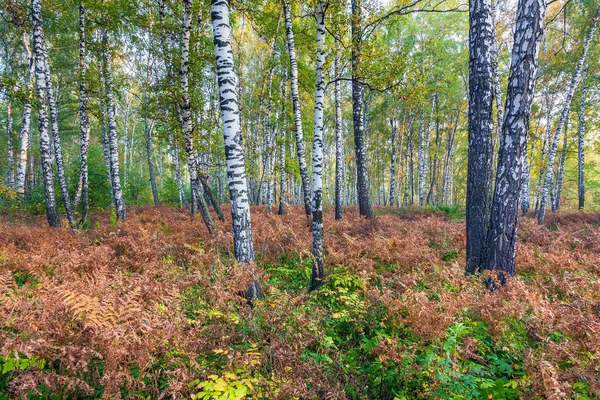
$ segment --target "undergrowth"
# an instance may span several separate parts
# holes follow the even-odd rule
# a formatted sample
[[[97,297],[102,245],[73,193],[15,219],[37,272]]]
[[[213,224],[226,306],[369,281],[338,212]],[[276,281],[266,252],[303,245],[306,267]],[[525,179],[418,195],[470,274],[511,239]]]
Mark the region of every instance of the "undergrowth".
[[[340,222],[325,214],[327,282],[319,291],[310,292],[310,232],[301,210],[292,208],[287,216],[269,215],[263,207],[253,209],[254,238],[265,299],[250,306],[237,295],[250,281],[247,272],[233,262],[228,222],[219,223],[220,232],[210,237],[199,220],[191,220],[185,210],[166,208],[132,210],[126,223],[113,224],[109,213],[93,214],[88,228],[77,231],[44,228],[43,217],[32,226],[10,221],[0,225],[0,398],[161,398],[230,399],[255,398],[444,399],[598,398],[600,394],[600,316],[599,281],[600,235],[595,214],[549,216],[555,233],[523,219],[518,254],[519,275],[501,290],[490,294],[476,277],[464,277],[464,225],[448,211],[381,211],[374,221],[361,220],[351,208]]]

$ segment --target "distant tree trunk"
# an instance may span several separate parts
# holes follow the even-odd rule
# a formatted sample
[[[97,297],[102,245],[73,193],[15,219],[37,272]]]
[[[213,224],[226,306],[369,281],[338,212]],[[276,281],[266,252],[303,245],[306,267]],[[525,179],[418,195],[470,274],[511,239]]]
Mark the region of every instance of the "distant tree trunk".
[[[546,8],[545,0],[520,0],[518,5],[511,66],[508,85],[505,115],[503,125],[501,144],[491,215],[490,229],[485,261],[481,267],[495,272],[495,276],[488,278],[487,285],[489,289],[495,289],[504,284],[507,275],[514,276],[516,272],[516,265],[515,261],[519,211],[519,199],[521,191],[524,163],[527,159],[527,139],[532,99],[533,101],[539,42],[543,34],[543,24]]]
[[[152,145],[151,130],[150,125],[148,119],[148,98],[147,87],[146,89],[144,99],[144,122],[146,153],[149,172],[149,177],[153,198],[154,206],[156,207],[160,206],[160,202],[154,171],[154,167],[152,163]]]
[[[14,160],[13,137],[13,131],[12,104],[9,98],[7,105],[6,131],[7,137],[7,174],[6,181],[7,187],[11,189],[15,187],[15,179]]]
[[[278,215],[285,215],[284,189],[285,185],[285,148],[288,116],[286,112],[287,74],[285,71],[282,80],[282,109],[281,113],[282,117],[282,125],[279,136],[279,167],[280,179],[279,202]]]
[[[191,106],[189,96],[189,85],[188,81],[189,69],[189,55],[191,24],[192,14],[191,16],[192,0],[184,0],[184,15],[182,29],[181,60],[180,79],[182,96],[181,103],[181,117],[182,127],[188,164],[188,170],[190,177],[192,196],[192,214],[195,214],[196,207],[199,209],[209,233],[212,233],[216,228],[203,197],[201,185],[198,178],[197,169],[197,162],[194,149],[192,136],[193,128],[192,123]]]
[[[419,205],[422,208],[425,204],[426,196],[425,191],[427,179],[427,169],[429,156],[430,138],[430,130],[432,119],[430,117],[429,124],[425,129],[425,123],[424,108],[422,108],[420,121],[421,123],[419,134],[418,172]],[[433,110],[437,95],[437,94],[433,96],[432,103],[432,116],[433,114]]]
[[[208,175],[199,173],[199,178],[202,185],[205,196],[208,200],[208,201],[213,207],[220,221],[225,221],[225,218],[223,212],[219,203],[215,198],[208,181],[209,179]]]
[[[336,154],[335,177],[335,220],[341,220],[343,213],[343,194],[344,182],[343,178],[344,160],[344,144],[343,131],[342,108],[342,103],[341,84],[339,80],[341,76],[340,53],[340,38],[336,35],[335,42],[334,75],[335,82],[334,85],[335,111],[335,142]]]
[[[532,144],[531,155],[530,159],[527,156],[527,152],[525,152],[525,158],[523,168],[523,182],[521,194],[521,212],[525,217],[529,212],[530,205],[529,200],[529,192],[531,176],[531,159],[533,158],[533,154],[534,144]]]
[[[45,190],[46,210],[48,222],[51,227],[60,227],[60,222],[54,186],[54,178],[52,168],[51,145],[51,141],[48,130],[48,117],[46,109],[47,103],[47,92],[45,72],[44,49],[44,37],[42,25],[42,17],[41,0],[32,0],[33,41],[36,84],[36,91],[39,102],[38,119],[38,127],[40,139],[40,153]]]
[[[395,184],[396,162],[396,135],[397,127],[395,119],[391,117],[390,121],[392,134],[391,141],[391,150],[390,173],[389,199],[389,205],[393,205],[394,199]]]
[[[588,54],[598,19],[600,15],[600,7],[599,5],[591,23],[590,28],[583,44],[583,48],[579,58],[566,96],[565,101],[556,132],[552,141],[548,156],[548,161],[542,194],[540,209],[538,215],[538,223],[543,225],[545,217],[545,210],[547,199],[553,183],[553,169],[561,131],[569,114],[572,98],[575,90],[580,80],[582,70]]]
[[[561,201],[564,170],[565,163],[568,143],[568,129],[569,123],[568,118],[565,122],[565,126],[563,136],[563,144],[560,158],[559,163],[557,175],[556,196],[553,203],[552,210],[555,212],[559,210]]]
[[[466,274],[475,273],[481,266],[484,256],[490,217],[491,197],[493,146],[492,142],[493,120],[492,114],[493,90],[493,44],[495,36],[495,28],[493,24],[492,8],[489,0],[474,0],[469,3],[470,28],[469,35],[469,138],[466,207]]]
[[[244,158],[244,150],[241,144],[241,129],[239,107],[237,99],[237,91],[238,80],[233,60],[233,56],[230,39],[229,10],[229,4],[227,0],[212,0],[212,10],[213,28],[221,111],[224,130],[225,148],[227,163],[227,173],[231,199],[232,227],[234,239],[234,252],[236,260],[249,268],[254,277],[255,256],[252,239],[251,217]],[[251,300],[263,298],[263,293],[258,280],[254,279],[246,293],[246,297]]]
[[[460,107],[457,112],[456,119],[453,128],[448,131],[447,144],[446,152],[444,158],[444,162],[442,182],[442,198],[441,202],[445,205],[452,205],[452,200],[451,195],[452,189],[451,185],[452,177],[451,178],[452,170],[452,159],[454,151],[454,145],[456,133],[460,116]]]
[[[545,88],[546,118],[546,125],[545,134],[543,142],[541,151],[540,164],[540,169],[538,177],[537,189],[536,194],[536,201],[534,211],[534,215],[537,215],[539,212],[539,207],[541,198],[543,177],[544,175],[544,162],[548,149],[551,133],[552,128],[551,121],[551,104],[548,85],[546,84]]]
[[[362,0],[352,0],[351,3],[352,18],[351,22],[352,40],[352,53],[351,57],[352,77],[352,91],[353,121],[356,167],[356,186],[360,215],[369,219],[373,218],[371,205],[369,195],[369,183],[367,167],[367,158],[363,106],[364,88],[359,75],[359,67],[361,62],[363,33],[362,26]]]
[[[179,202],[180,206],[188,207],[189,203],[187,200],[184,189],[181,174],[181,169],[179,147],[172,133],[170,133],[171,153],[172,158],[174,167],[175,179],[178,188]],[[169,130],[169,124],[168,119],[164,122]]]
[[[323,71],[325,60],[324,42],[325,40],[325,18],[322,0],[319,0],[317,4],[316,20],[317,24],[316,43],[316,87],[314,121],[313,163],[312,233],[313,233],[313,246],[312,250],[313,260],[311,283],[311,290],[317,289],[323,285],[324,273],[323,246],[323,212],[322,199],[324,147],[324,123],[323,119],[325,95],[325,86],[323,78]]]
[[[306,159],[302,122],[299,93],[298,84],[298,73],[297,58],[296,54],[290,7],[287,0],[282,0],[284,14],[286,27],[287,39],[287,43],[290,59],[291,81],[292,101],[296,133],[296,139],[297,151],[304,202],[305,210],[307,216],[311,216],[311,192],[308,174]]]
[[[79,108],[80,130],[80,178],[78,186],[82,207],[81,221],[84,222],[87,217],[89,209],[89,191],[88,156],[90,133],[90,121],[87,112],[87,103],[88,99],[87,90],[87,81],[86,76],[88,67],[86,57],[85,21],[86,11],[80,0],[79,9],[79,77],[80,81],[79,86]]]
[[[46,91],[48,98],[48,106],[50,111],[51,141],[53,146],[59,184],[68,221],[70,227],[74,227],[76,223],[70,199],[70,197],[62,152],[62,147],[59,133],[58,120],[58,107],[55,99],[46,44],[43,38],[42,47],[44,60],[44,64],[46,84]]]
[[[429,189],[426,201],[427,204],[432,204],[432,200],[433,198],[435,203],[434,189],[437,178],[438,152],[439,140],[439,116],[438,97],[436,92],[435,99],[435,107],[436,117],[435,128],[436,132],[435,139],[435,145],[433,159],[431,165],[431,176]]]
[[[31,138],[31,121],[32,109],[30,97],[33,89],[32,79],[35,67],[34,60],[30,47],[30,37],[27,33],[23,33],[23,42],[27,53],[28,61],[28,73],[25,79],[27,96],[24,102],[21,127],[19,138],[20,138],[20,148],[17,162],[16,189],[17,194],[21,196],[25,195],[25,185],[28,153],[30,148]]]
[[[107,138],[108,142],[110,169],[110,178],[117,219],[124,221],[126,218],[126,211],[120,179],[119,167],[118,144],[115,105],[115,101],[113,96],[111,64],[109,49],[109,43],[107,31],[104,29],[102,33],[103,55],[103,67],[105,90],[106,111],[108,126]]]
[[[409,204],[414,206],[415,188],[414,166],[413,149],[413,139],[411,134],[409,132],[409,147],[408,151],[409,159],[409,175],[410,191],[410,195]]]
[[[578,153],[578,207],[581,211],[585,206],[585,136],[586,132],[585,123],[586,90],[585,81],[586,83],[588,68],[588,62],[585,63],[582,80],[581,99],[579,115]]]
[[[412,139],[411,130],[414,117],[409,116],[408,124],[406,129],[407,137],[405,148],[405,176],[404,191],[403,206],[407,206],[409,203],[409,193],[412,189],[411,183],[413,179],[412,176],[413,172],[412,167]]]

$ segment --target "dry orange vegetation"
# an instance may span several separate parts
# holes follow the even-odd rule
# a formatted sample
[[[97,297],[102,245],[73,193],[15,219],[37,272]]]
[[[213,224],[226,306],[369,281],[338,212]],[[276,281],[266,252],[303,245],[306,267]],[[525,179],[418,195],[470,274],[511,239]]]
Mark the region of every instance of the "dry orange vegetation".
[[[325,248],[327,272],[338,280],[351,275],[359,292],[354,298],[330,281],[322,293],[307,293],[308,275],[305,287],[291,287],[274,278],[280,257],[301,258],[295,267],[304,272],[310,255],[311,234],[301,208],[290,208],[291,216],[268,215],[265,207],[253,208],[254,240],[267,299],[251,308],[236,294],[246,286],[247,276],[231,260],[232,237],[228,231],[230,222],[219,223],[219,233],[210,238],[201,219],[191,220],[186,210],[162,207],[130,210],[127,223],[113,225],[107,213],[93,215],[90,229],[78,231],[49,229],[43,219],[0,223],[0,355],[4,361],[15,358],[45,360],[44,364],[4,373],[7,393],[17,397],[44,387],[60,393],[133,397],[141,393],[156,398],[171,395],[177,398],[195,391],[188,383],[228,371],[252,377],[253,389],[277,398],[312,397],[345,398],[350,387],[367,390],[358,377],[346,374],[334,346],[322,346],[329,340],[321,328],[332,319],[348,318],[349,324],[362,324],[360,330],[369,331],[369,315],[380,315],[378,323],[397,332],[412,331],[415,341],[424,345],[445,339],[449,327],[468,314],[471,319],[486,323],[492,338],[501,342],[519,320],[526,331],[522,357],[525,377],[516,382],[525,397],[562,398],[575,395],[577,382],[584,382],[590,394],[600,395],[600,214],[568,213],[549,215],[546,227],[539,227],[530,218],[521,219],[517,257],[519,275],[498,292],[487,292],[478,277],[463,277],[465,245],[464,224],[431,212],[390,213],[382,208],[374,221],[359,220],[356,210],[347,211],[342,222],[334,221],[332,211],[325,215]],[[399,366],[415,350],[407,349],[401,334],[378,341],[368,352],[385,366]],[[460,359],[486,364],[476,339],[466,337],[448,357],[459,369]],[[442,383],[434,375],[418,392],[421,397],[431,396]],[[346,312],[318,305],[334,295],[337,302],[352,302]],[[305,354],[307,350],[328,356],[328,362],[317,362]]]

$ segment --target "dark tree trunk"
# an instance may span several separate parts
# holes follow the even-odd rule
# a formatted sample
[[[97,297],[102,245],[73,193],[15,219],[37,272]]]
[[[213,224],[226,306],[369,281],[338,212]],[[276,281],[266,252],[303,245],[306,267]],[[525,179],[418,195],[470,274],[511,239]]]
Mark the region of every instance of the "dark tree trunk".
[[[469,62],[469,139],[467,188],[466,201],[466,274],[475,273],[479,268],[484,258],[491,206],[492,156],[493,149],[492,140],[493,119],[492,114],[493,90],[493,71],[492,54],[495,37],[495,28],[493,24],[492,8],[490,0],[474,0],[470,3]]]
[[[531,106],[534,90],[537,65],[539,42],[543,34],[543,24],[546,7],[545,0],[520,0],[518,6],[512,57],[503,125],[501,144],[492,209],[487,251],[483,268],[495,272],[487,281],[488,288],[494,289],[504,284],[507,275],[514,276],[516,272],[515,263],[520,197],[524,164],[527,159],[527,139]]]
[[[364,121],[363,104],[364,88],[359,75],[359,67],[361,62],[362,50],[362,0],[352,0],[352,21],[351,25],[352,35],[352,53],[351,57],[352,75],[352,89],[353,123],[356,165],[356,186],[360,215],[369,219],[373,218],[369,195],[369,184],[367,166],[367,158]]]

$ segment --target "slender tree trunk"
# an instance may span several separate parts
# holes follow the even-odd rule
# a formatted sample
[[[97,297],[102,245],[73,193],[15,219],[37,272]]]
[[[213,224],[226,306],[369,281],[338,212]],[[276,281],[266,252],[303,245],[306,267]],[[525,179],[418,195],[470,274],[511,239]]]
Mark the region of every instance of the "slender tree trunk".
[[[285,183],[285,150],[287,126],[288,118],[286,110],[287,74],[285,71],[282,80],[282,109],[281,113],[282,117],[282,126],[280,130],[279,145],[279,165],[280,179],[279,202],[279,206],[278,215],[284,215],[285,213],[284,191]]]
[[[393,207],[394,200],[396,164],[396,135],[397,127],[395,119],[391,118],[390,120],[392,136],[391,139],[391,150],[390,173],[389,200],[389,205]]]
[[[546,155],[548,151],[549,142],[550,140],[552,127],[551,122],[551,105],[548,85],[546,84],[545,88],[546,116],[546,125],[545,134],[543,142],[541,151],[540,164],[540,169],[538,177],[537,189],[536,194],[536,201],[534,211],[534,215],[538,215],[542,191],[542,185],[544,174],[544,163]]]
[[[578,153],[578,206],[579,210],[584,209],[585,205],[585,135],[586,131],[585,124],[586,89],[585,83],[586,83],[588,68],[588,62],[585,63],[582,80],[581,99],[579,115]]]
[[[25,193],[25,186],[27,163],[31,140],[31,121],[32,109],[30,97],[33,89],[32,79],[35,67],[33,55],[30,48],[30,37],[27,33],[23,33],[23,42],[27,53],[28,61],[28,75],[26,75],[26,86],[27,96],[23,106],[22,120],[20,134],[20,146],[17,164],[16,189],[18,195],[23,196]]]
[[[180,79],[182,96],[181,107],[181,115],[182,127],[188,164],[188,169],[190,176],[192,195],[192,215],[198,207],[209,233],[212,233],[216,228],[202,194],[202,188],[198,178],[197,169],[197,162],[194,149],[192,135],[193,131],[188,79],[189,71],[189,56],[191,21],[192,17],[191,12],[192,0],[184,0],[184,15],[182,28],[181,61]]]
[[[15,177],[14,160],[13,137],[13,131],[12,104],[9,98],[7,105],[6,131],[7,137],[7,174],[6,181],[7,187],[11,189],[15,187]]]
[[[79,76],[80,80],[79,89],[79,108],[80,130],[80,185],[77,186],[81,188],[82,217],[80,221],[84,222],[87,217],[89,209],[89,191],[88,156],[90,133],[90,121],[87,112],[87,81],[86,76],[88,67],[86,56],[86,41],[85,36],[86,32],[85,21],[87,11],[83,6],[80,0],[79,9]]]
[[[575,90],[580,80],[582,70],[588,54],[598,19],[600,15],[600,7],[599,5],[594,16],[589,30],[583,44],[583,48],[572,77],[558,125],[548,155],[548,165],[546,172],[542,194],[540,209],[538,215],[538,223],[543,225],[545,217],[545,209],[548,195],[553,184],[553,169],[560,136],[562,130],[569,113],[572,99]]]
[[[234,241],[234,252],[236,260],[249,268],[253,277],[255,277],[255,256],[252,239],[251,217],[244,158],[244,150],[241,144],[241,128],[239,108],[237,97],[238,78],[235,69],[230,39],[229,10],[229,0],[212,0],[212,9],[213,29],[221,112],[224,130],[225,148],[228,182],[231,200],[232,226]],[[263,294],[259,282],[254,278],[246,293],[246,297],[250,300],[263,298]]]
[[[568,129],[569,123],[568,118],[565,122],[565,126],[563,136],[563,143],[562,150],[559,162],[557,177],[556,194],[555,200],[552,208],[555,212],[559,210],[561,201],[564,170],[565,165],[568,142]]]
[[[66,175],[58,124],[58,106],[55,99],[46,44],[43,38],[42,47],[44,60],[44,64],[46,84],[46,91],[48,98],[48,106],[50,111],[51,141],[53,145],[59,184],[68,221],[72,228],[76,223],[70,199],[68,188],[68,183]]]
[[[105,89],[106,107],[106,111],[108,126],[107,138],[109,151],[110,173],[110,178],[117,219],[124,221],[126,218],[126,211],[120,179],[119,167],[118,144],[115,105],[115,101],[113,96],[111,64],[109,49],[108,33],[104,29],[102,33],[103,55],[103,69]]]
[[[546,8],[545,0],[520,0],[518,5],[512,57],[501,143],[495,190],[493,200],[487,251],[483,268],[494,271],[495,275],[490,277],[487,282],[488,288],[493,289],[504,284],[507,275],[514,276],[516,272],[516,250],[519,210],[519,199],[521,191],[524,164],[527,160],[527,138],[529,126],[529,120],[534,91],[539,45],[543,32],[543,24]]]
[[[44,49],[44,37],[42,25],[42,17],[41,0],[32,0],[32,11],[33,35],[35,67],[36,87],[37,96],[39,101],[38,120],[38,127],[40,139],[40,152],[45,191],[46,209],[48,222],[51,227],[60,227],[60,222],[54,186],[54,178],[52,168],[51,145],[51,141],[48,130],[47,99],[47,92],[45,72]]]
[[[425,126],[424,107],[421,110],[421,121],[419,140],[418,180],[419,198],[419,207],[424,207],[426,198],[425,191],[427,179],[427,169],[429,156],[430,138],[430,130],[432,119],[431,117],[426,130]],[[437,94],[433,96],[432,103],[432,116],[433,114],[433,110],[437,95]]]
[[[208,201],[213,207],[220,221],[225,221],[225,218],[223,212],[219,203],[215,198],[208,181],[209,179],[208,175],[199,173],[199,178],[202,185],[205,196],[208,200]]]
[[[352,18],[351,26],[352,36],[352,53],[351,57],[352,77],[352,91],[353,121],[356,167],[356,186],[360,215],[369,219],[373,218],[369,192],[369,183],[367,167],[367,158],[363,106],[364,88],[359,76],[359,67],[361,62],[363,33],[362,26],[362,0],[351,0]]]
[[[474,0],[469,3],[470,26],[469,39],[469,140],[466,210],[466,238],[467,242],[466,267],[466,274],[475,273],[480,267],[485,255],[485,248],[488,230],[491,205],[492,164],[493,152],[492,138],[493,122],[492,114],[493,88],[493,63],[492,56],[495,31],[490,0]]]
[[[334,75],[336,80],[334,84],[335,112],[335,143],[336,153],[335,176],[335,220],[341,220],[343,213],[343,192],[344,182],[343,178],[344,160],[344,144],[343,131],[342,108],[342,103],[341,84],[339,80],[341,78],[340,51],[340,38],[336,35],[335,42]]]
[[[529,194],[531,175],[531,161],[533,158],[533,154],[534,144],[533,142],[531,152],[531,156],[527,159],[527,152],[525,152],[525,158],[523,168],[523,184],[521,194],[521,211],[524,216],[528,215],[530,206],[529,199]]]
[[[290,5],[288,4],[288,0],[282,0],[284,14],[286,27],[287,39],[287,43],[290,59],[291,81],[292,101],[296,133],[297,152],[299,161],[300,173],[306,215],[311,216],[311,192],[308,174],[303,133],[298,83],[298,69],[291,15]]]
[[[498,140],[501,141],[502,135],[501,133],[503,122],[502,94],[500,80],[499,72],[498,70],[499,62],[498,58],[499,46],[495,33],[496,21],[496,12],[497,2],[496,0],[492,6],[491,16],[493,17],[492,23],[494,28],[494,32],[491,51],[492,63],[493,91],[496,107],[496,131],[494,136],[493,134],[492,155],[493,156],[492,163],[492,168],[497,167],[498,147]]]
[[[456,120],[452,129],[448,131],[447,143],[447,147],[445,155],[444,164],[442,186],[442,204],[447,205],[451,205],[452,201],[451,197],[451,183],[452,179],[451,175],[452,171],[452,158],[454,150],[454,145],[456,133],[460,116],[460,107],[457,111]]]
[[[426,201],[427,204],[432,204],[432,198],[435,202],[434,190],[437,177],[438,154],[439,138],[439,120],[438,97],[436,92],[435,99],[435,107],[436,117],[435,128],[436,132],[435,139],[435,146],[434,150],[433,159],[431,163],[432,166],[431,171],[431,176],[429,189]]]
[[[313,262],[311,284],[311,290],[317,289],[323,285],[324,273],[323,246],[323,213],[322,198],[324,149],[324,123],[323,119],[325,95],[325,86],[323,78],[323,71],[325,60],[324,42],[325,40],[325,20],[323,1],[319,0],[317,4],[316,18],[317,22],[316,45],[317,49],[316,60],[316,90],[314,120],[313,163],[313,193],[312,204]]]
[[[149,177],[153,198],[154,206],[156,207],[160,206],[159,196],[155,177],[154,168],[152,161],[152,146],[151,129],[149,125],[148,116],[148,98],[147,87],[146,89],[144,99],[144,119],[145,141],[146,153],[149,172]]]

